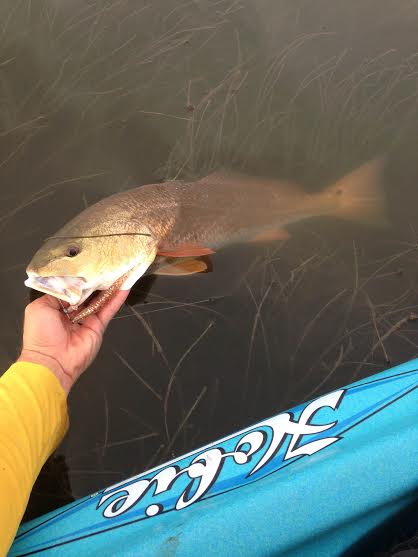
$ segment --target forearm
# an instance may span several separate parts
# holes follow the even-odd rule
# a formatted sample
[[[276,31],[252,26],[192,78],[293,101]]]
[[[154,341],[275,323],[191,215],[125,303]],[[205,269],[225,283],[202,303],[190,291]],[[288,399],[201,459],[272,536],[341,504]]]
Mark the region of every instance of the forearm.
[[[27,504],[32,487],[42,466],[61,440],[67,429],[68,425],[66,394],[59,380],[48,368],[37,364],[19,361],[10,368],[0,379],[0,555],[5,555],[13,539]]]

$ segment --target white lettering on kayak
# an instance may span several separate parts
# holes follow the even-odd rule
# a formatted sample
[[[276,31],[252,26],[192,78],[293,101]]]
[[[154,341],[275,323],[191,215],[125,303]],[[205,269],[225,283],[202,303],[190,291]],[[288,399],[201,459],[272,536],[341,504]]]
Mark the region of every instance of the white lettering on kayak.
[[[112,518],[123,514],[137,505],[148,493],[153,497],[166,493],[175,499],[175,504],[170,503],[169,508],[164,508],[162,503],[153,503],[147,506],[144,512],[146,517],[156,516],[165,510],[186,508],[202,498],[216,482],[227,460],[240,466],[248,463],[257,456],[262,456],[246,475],[249,481],[253,475],[262,470],[275,456],[286,440],[290,440],[281,461],[286,461],[292,458],[313,454],[338,441],[339,437],[323,437],[319,439],[308,441],[306,437],[323,433],[336,425],[337,421],[320,425],[310,423],[320,409],[327,407],[336,410],[346,390],[341,389],[314,400],[305,407],[296,421],[290,412],[278,415],[240,433],[236,433],[198,454],[185,466],[181,467],[175,463],[160,470],[151,477],[137,480],[104,494],[98,504],[98,508],[108,502],[103,511],[104,518]],[[240,438],[232,451],[228,451],[222,446],[236,437]],[[180,494],[175,488],[179,478],[183,478]],[[178,462],[185,459],[181,457]]]

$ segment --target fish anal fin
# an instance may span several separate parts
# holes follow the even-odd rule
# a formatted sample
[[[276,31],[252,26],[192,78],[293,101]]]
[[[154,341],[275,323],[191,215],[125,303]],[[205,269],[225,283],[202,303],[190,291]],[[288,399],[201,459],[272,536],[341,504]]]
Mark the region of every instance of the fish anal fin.
[[[249,241],[252,243],[260,243],[281,240],[287,240],[290,236],[289,232],[283,228],[272,228],[263,231],[259,233]]]
[[[164,276],[185,276],[193,274],[200,273],[209,272],[212,268],[204,258],[197,259],[193,258],[188,259],[170,262],[160,268],[156,270],[154,274]]]
[[[198,257],[215,253],[213,250],[207,247],[196,244],[189,243],[187,244],[180,244],[176,246],[171,247],[167,247],[161,246],[158,250],[158,255],[160,256],[176,258],[181,257]]]

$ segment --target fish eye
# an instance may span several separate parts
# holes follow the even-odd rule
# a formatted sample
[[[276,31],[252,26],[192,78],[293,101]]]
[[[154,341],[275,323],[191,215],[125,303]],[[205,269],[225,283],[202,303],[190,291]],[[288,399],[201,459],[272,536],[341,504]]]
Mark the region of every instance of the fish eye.
[[[71,246],[67,248],[65,255],[68,257],[74,257],[79,254],[80,250],[80,248],[76,246]]]

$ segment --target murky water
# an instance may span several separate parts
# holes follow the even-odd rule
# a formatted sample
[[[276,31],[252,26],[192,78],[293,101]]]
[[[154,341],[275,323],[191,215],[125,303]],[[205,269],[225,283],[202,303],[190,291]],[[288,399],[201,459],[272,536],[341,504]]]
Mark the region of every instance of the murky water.
[[[64,457],[47,464],[36,487],[27,516],[33,516],[122,479],[323,392],[417,355],[417,238],[418,168],[416,163],[418,71],[417,1],[310,2],[298,1],[115,1],[83,2],[7,0],[0,5],[0,75],[1,285],[2,297],[0,362],[5,369],[19,352],[22,312],[31,295],[23,284],[26,264],[43,239],[83,208],[102,197],[133,186],[177,177],[195,179],[221,167],[259,175],[294,180],[310,192],[318,191],[377,154],[387,157],[383,178],[390,224],[384,229],[322,218],[292,226],[288,242],[226,249],[213,256],[213,273],[184,278],[146,279],[138,283],[125,306],[110,327],[98,359],[73,390],[70,399],[71,428],[58,453]]]

